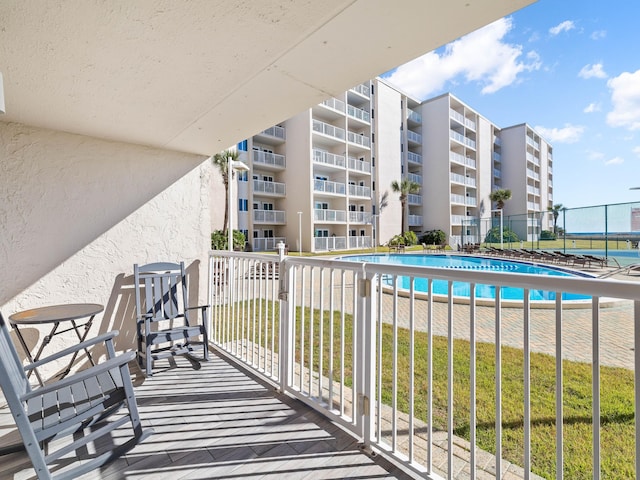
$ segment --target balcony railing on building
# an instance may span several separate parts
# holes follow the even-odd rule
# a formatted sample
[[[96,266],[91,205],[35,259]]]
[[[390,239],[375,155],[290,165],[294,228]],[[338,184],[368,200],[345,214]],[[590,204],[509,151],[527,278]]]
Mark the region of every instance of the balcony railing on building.
[[[502,145],[502,141],[500,137],[496,136],[493,137],[493,142],[496,146],[500,146]]]
[[[356,92],[361,95],[367,98],[370,98],[370,90],[369,86],[362,84],[360,84],[350,89],[352,91]]]
[[[253,150],[252,155],[252,159],[254,164],[260,164],[273,167],[286,168],[285,156],[283,155],[268,152]]]
[[[259,133],[261,134],[258,135],[264,135],[274,137],[283,140],[285,140],[285,128],[283,127],[277,126],[273,126],[269,128]]]
[[[322,223],[345,223],[347,218],[345,210],[318,209],[314,209],[314,221]]]
[[[286,196],[286,184],[279,182],[257,180],[253,179],[253,187],[254,193],[263,194],[282,196]]]
[[[330,237],[314,237],[314,247],[315,251],[328,251],[343,250],[347,249],[347,237],[343,236],[332,236]]]
[[[370,187],[357,185],[351,185],[350,183],[349,188],[349,195],[352,196],[367,198],[371,198],[371,191]]]
[[[497,152],[492,152],[492,159],[496,162],[501,162],[501,154]]]
[[[347,105],[347,116],[351,117],[361,121],[365,123],[370,123],[370,113],[360,108],[355,107],[351,105]]]
[[[347,139],[350,143],[358,145],[366,148],[370,148],[370,138],[364,134],[347,131]]]
[[[476,148],[476,142],[473,140],[453,130],[450,130],[450,138],[462,144],[474,149]]]
[[[343,113],[345,112],[345,102],[342,101],[338,99],[332,97],[332,98],[327,99],[322,102],[322,105]]]
[[[412,152],[407,152],[407,160],[412,163],[418,164],[422,165],[422,155]]]
[[[252,242],[253,250],[257,252],[260,251],[271,251],[276,250],[276,246],[280,243],[286,244],[286,237],[253,237]]]
[[[278,210],[266,210],[255,209],[253,212],[253,219],[254,223],[269,224],[278,224],[282,225],[286,224],[286,212]]]
[[[346,189],[344,183],[315,179],[314,182],[314,190],[315,192],[335,194],[341,195],[345,195]]]
[[[527,135],[526,138],[526,143],[530,145],[537,150],[541,149],[540,148],[540,146],[538,142],[537,142]]]
[[[349,211],[349,223],[367,224],[371,223],[372,218],[372,214],[369,212]]]
[[[339,140],[345,140],[346,134],[345,130],[315,119],[312,121],[313,131],[331,137],[335,138]]]
[[[501,178],[502,176],[501,170],[497,169],[493,169],[493,174],[495,178]]]
[[[408,225],[413,227],[422,226],[423,224],[423,216],[421,215],[408,215]]]
[[[527,175],[532,178],[536,180],[540,180],[540,174],[530,169],[527,169]]]
[[[526,160],[530,162],[537,166],[540,166],[540,159],[538,158],[534,155],[528,152],[526,154]]]
[[[415,123],[420,124],[422,123],[422,116],[417,112],[413,110],[409,109],[407,111],[407,119]]]
[[[366,173],[371,173],[371,162],[369,162],[352,157],[348,157],[348,169],[356,171]]]
[[[407,198],[408,204],[413,205],[422,205],[422,195],[416,194],[408,194]]]
[[[478,224],[477,218],[476,217],[461,215],[451,215],[451,225],[455,225],[474,226]]]
[[[422,175],[412,173],[408,173],[407,175],[407,179],[420,185],[422,185]]]
[[[530,211],[540,212],[541,211],[541,207],[539,203],[531,202],[527,202],[527,209]]]
[[[317,149],[313,149],[313,162],[337,167],[341,168],[345,168],[345,156],[331,153]]]
[[[348,236],[348,249],[367,249],[372,247],[372,240],[370,236]]]
[[[459,123],[470,129],[475,131],[476,129],[476,122],[466,117],[460,113],[452,109],[450,109],[450,116]]]
[[[422,144],[422,135],[419,133],[409,130],[406,131],[407,139],[408,141],[417,144]]]
[[[540,194],[540,189],[529,185],[528,187],[527,185],[527,193],[539,196]]]

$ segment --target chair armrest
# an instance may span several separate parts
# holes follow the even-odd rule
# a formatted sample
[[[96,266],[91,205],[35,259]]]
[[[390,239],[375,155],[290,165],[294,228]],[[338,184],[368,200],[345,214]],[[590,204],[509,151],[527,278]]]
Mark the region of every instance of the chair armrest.
[[[199,309],[210,308],[211,306],[207,304],[208,305],[203,305],[191,307],[187,307],[187,310],[194,310]]]
[[[54,392],[66,387],[83,381],[89,378],[95,377],[99,374],[119,367],[135,359],[135,352],[129,351],[107,360],[89,368],[78,372],[54,383],[33,390],[21,396],[22,401],[51,392]]]
[[[43,365],[52,361],[74,353],[81,350],[100,343],[105,343],[119,334],[118,330],[114,330],[85,341],[74,346],[69,347],[46,357],[36,362],[29,364],[24,367],[25,372]]]

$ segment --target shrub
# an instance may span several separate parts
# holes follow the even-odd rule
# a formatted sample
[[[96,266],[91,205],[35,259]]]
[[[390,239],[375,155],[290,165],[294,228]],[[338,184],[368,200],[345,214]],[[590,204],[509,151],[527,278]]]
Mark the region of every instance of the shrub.
[[[500,243],[500,227],[494,227],[488,231],[484,243]],[[520,241],[519,240],[518,236],[511,230],[505,227],[503,230],[503,242],[511,243]]]
[[[543,230],[540,234],[540,240],[556,240],[556,235],[551,231],[547,230]]]
[[[446,235],[443,230],[435,229],[430,231],[426,232],[422,235],[421,242],[430,245],[444,245],[446,241]]]
[[[403,236],[405,245],[408,246],[416,245],[418,243],[418,239],[416,234],[412,231],[406,231]]]
[[[405,245],[405,241],[403,236],[399,235],[395,235],[395,236],[391,238],[388,242],[388,245],[391,246]]]
[[[228,241],[227,234],[222,230],[215,230],[211,235],[211,248],[214,250],[228,250]],[[233,238],[234,250],[242,250],[245,245],[245,237],[243,233],[238,230],[233,230]]]

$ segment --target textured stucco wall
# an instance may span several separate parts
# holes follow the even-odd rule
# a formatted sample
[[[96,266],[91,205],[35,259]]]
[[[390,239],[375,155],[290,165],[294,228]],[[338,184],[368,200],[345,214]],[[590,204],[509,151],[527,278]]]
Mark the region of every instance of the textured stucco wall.
[[[2,283],[0,290],[0,308],[5,318],[16,311],[44,305],[69,302],[91,302],[105,305],[105,312],[97,317],[89,336],[113,329],[121,330],[117,350],[135,349],[135,326],[133,320],[133,292],[129,284],[134,263],[184,260],[192,275],[192,304],[206,302],[207,253],[210,246],[211,164],[205,157],[109,141],[15,124],[0,123],[0,259]],[[50,352],[78,341],[70,333],[52,341]],[[29,343],[37,344],[42,340],[43,330],[28,329]]]

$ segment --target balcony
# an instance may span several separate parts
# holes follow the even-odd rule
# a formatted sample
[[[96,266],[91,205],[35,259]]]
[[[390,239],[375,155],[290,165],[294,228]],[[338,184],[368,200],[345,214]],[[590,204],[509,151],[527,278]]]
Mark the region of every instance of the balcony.
[[[531,186],[527,186],[527,193],[538,196],[540,195],[540,188],[535,187]]]
[[[463,155],[455,152],[449,152],[449,158],[451,162],[466,166],[475,169],[477,164],[475,159]]]
[[[368,124],[370,123],[370,113],[360,108],[355,107],[351,105],[347,105],[347,115],[352,118]]]
[[[501,154],[497,152],[492,152],[492,157],[493,161],[500,163],[502,161],[501,156]]]
[[[372,218],[372,214],[369,212],[349,211],[349,223],[356,224],[367,224],[371,223]]]
[[[323,223],[346,223],[346,211],[342,210],[318,209],[314,209],[314,222]]]
[[[340,183],[336,182],[314,179],[314,192],[333,194],[341,195],[345,195],[346,189],[344,183]]]
[[[462,144],[474,149],[476,148],[476,142],[473,140],[453,130],[450,130],[450,138],[461,144]]]
[[[640,293],[636,283],[589,278],[537,277],[509,272],[466,269],[448,269],[356,262],[352,266],[342,261],[315,258],[281,257],[277,276],[255,279],[243,272],[264,271],[262,264],[274,264],[273,255],[235,254],[233,264],[228,264],[229,252],[213,252],[209,270],[218,282],[211,292],[213,344],[240,365],[316,411],[319,418],[325,415],[362,440],[364,449],[371,447],[427,478],[455,478],[454,473],[466,469],[467,478],[491,478],[489,471],[510,471],[521,478],[540,478],[528,472],[544,467],[532,453],[541,444],[551,444],[551,459],[541,463],[564,466],[562,452],[573,451],[576,439],[575,417],[558,409],[553,417],[542,416],[532,402],[563,403],[570,399],[568,378],[563,376],[564,357],[585,362],[584,390],[588,405],[580,415],[586,434],[602,439],[617,435],[618,416],[633,418],[640,401],[633,398],[633,385],[623,387],[631,403],[623,408],[600,406],[601,390],[613,387],[610,367],[619,367],[616,374],[632,378],[637,360],[634,356],[634,319],[640,315]],[[457,302],[455,286],[429,300],[409,292],[409,285],[440,279],[474,285],[511,286],[528,292],[537,290],[583,294],[589,297],[577,310],[573,300],[498,301],[484,306],[473,295],[467,303]],[[582,453],[586,465],[607,458],[629,458],[628,473],[635,478],[633,451],[637,436],[631,427],[619,443],[602,442]],[[557,357],[541,384],[538,363],[551,355]],[[515,358],[520,372],[514,380],[504,377]],[[618,308],[607,308],[606,297],[626,299]],[[457,351],[467,356],[464,370],[453,362]],[[504,444],[515,436],[518,447],[512,455]],[[505,414],[507,407],[516,411],[518,420],[510,423]],[[476,414],[476,402],[487,402],[482,419]],[[334,478],[344,477],[333,466],[324,471]],[[618,348],[617,340],[621,327],[629,333]],[[628,446],[626,455],[610,457],[622,445]],[[458,438],[451,430],[461,424],[465,439]],[[585,332],[597,332],[598,341],[585,340]],[[338,238],[315,238],[325,247]],[[257,286],[265,283],[264,294],[256,297]],[[505,458],[492,456],[487,450],[504,452]],[[425,416],[424,412],[438,412],[438,419]],[[415,379],[415,383],[393,381],[397,378]],[[398,355],[407,362],[385,361]],[[467,463],[455,453],[465,450]],[[462,340],[454,346],[452,331]],[[421,414],[415,407],[419,401],[425,406]],[[359,408],[363,397],[370,408]],[[471,448],[458,447],[470,440]],[[513,356],[506,356],[506,351],[514,349]],[[559,427],[548,429],[550,421]],[[594,477],[600,477],[597,463]],[[427,343],[434,346],[419,351]],[[458,389],[459,380],[467,387]],[[570,313],[570,322],[562,318]],[[480,368],[487,362],[492,368]]]
[[[372,247],[372,240],[370,236],[348,236],[348,249],[367,249]]]
[[[451,194],[450,197],[451,203],[463,205],[465,204],[465,198],[467,198],[463,195],[455,194]]]
[[[286,195],[286,184],[278,182],[267,181],[257,180],[253,179],[253,193],[259,195],[261,194],[273,196],[277,196],[281,197]]]
[[[412,173],[408,173],[407,175],[407,179],[418,184],[422,186],[422,175]]]
[[[254,237],[252,240],[252,244],[254,252],[269,251],[274,251],[279,243],[286,244],[286,237]]]
[[[408,225],[414,227],[421,227],[423,224],[423,216],[419,215],[408,215]]]
[[[361,84],[350,89],[350,91],[353,91],[366,98],[370,98],[370,89],[367,85]]]
[[[412,152],[407,152],[407,160],[411,163],[422,165],[422,155]]]
[[[540,174],[528,168],[527,169],[527,174],[529,177],[539,181],[540,179]]]
[[[257,165],[271,167],[275,167],[278,169],[282,169],[286,168],[285,156],[268,152],[253,150],[252,153],[252,159],[253,163]]]
[[[451,224],[454,225],[475,226],[479,223],[476,217],[461,215],[451,215]]]
[[[277,210],[266,210],[255,209],[253,212],[253,223],[265,224],[282,225],[286,224],[286,212]]]
[[[406,131],[407,141],[410,143],[412,143],[420,145],[422,144],[422,135],[419,133],[409,130]]]
[[[283,141],[285,140],[285,128],[278,126],[273,126],[259,133],[258,136],[269,137]]]
[[[347,249],[347,237],[341,236],[334,236],[330,237],[314,237],[314,251],[328,251],[343,250]]]
[[[408,109],[407,112],[407,120],[416,124],[422,124],[422,116],[414,110]]]
[[[462,125],[463,125],[468,128],[475,131],[476,129],[476,122],[466,117],[460,113],[452,109],[450,109],[450,117],[455,120]]]
[[[358,145],[364,148],[370,148],[370,138],[362,134],[349,131],[347,133],[347,139],[350,143]]]
[[[353,157],[348,157],[348,166],[349,170],[365,173],[371,173],[371,163],[363,160],[358,159]]]
[[[314,119],[312,123],[313,131],[338,140],[345,140],[346,133],[344,129],[334,126],[318,120]]]
[[[534,149],[539,150],[540,148],[540,146],[538,142],[537,142],[527,135],[526,138],[526,143],[534,148]]]
[[[422,195],[416,194],[408,194],[407,199],[409,205],[422,205]]]
[[[354,185],[350,184],[349,187],[349,195],[353,197],[371,198],[371,191],[370,187],[358,185]]]
[[[493,168],[493,174],[494,178],[501,178],[502,176],[501,170]]]
[[[318,149],[313,149],[313,159],[314,163],[322,164],[339,168],[345,168],[345,157],[342,155],[338,155],[334,154]]]
[[[343,113],[345,112],[345,102],[342,101],[332,97],[332,98],[327,99],[322,102],[321,105]]]

